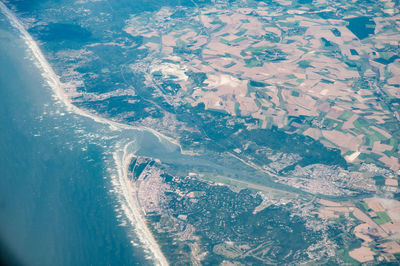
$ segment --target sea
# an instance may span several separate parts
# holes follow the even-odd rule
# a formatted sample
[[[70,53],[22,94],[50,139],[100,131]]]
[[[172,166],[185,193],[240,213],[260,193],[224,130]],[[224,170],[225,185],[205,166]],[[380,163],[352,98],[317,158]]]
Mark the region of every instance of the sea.
[[[249,166],[234,158],[221,157],[213,153],[204,153],[196,155],[181,152],[180,146],[173,140],[157,132],[141,127],[118,123],[76,107],[64,95],[62,85],[36,43],[11,11],[0,0],[0,264],[4,261],[11,265],[36,265],[40,266],[77,265],[148,265],[167,264],[155,241],[149,235],[129,193],[126,171],[130,154],[151,157],[176,170],[178,174],[184,174],[196,169],[216,175],[258,177],[257,173]]]
[[[88,116],[78,114],[66,106],[55,94],[43,74],[43,70],[19,32],[4,14],[0,11],[0,241],[1,259],[9,264],[24,265],[144,265],[154,264],[154,260],[138,238],[134,227],[127,218],[123,210],[124,199],[119,190],[117,179],[118,173],[115,147],[121,147],[127,142],[135,143],[135,138],[142,138],[150,133],[137,130],[122,132],[112,128],[107,123],[97,122]],[[159,140],[154,136],[149,137],[157,147]]]

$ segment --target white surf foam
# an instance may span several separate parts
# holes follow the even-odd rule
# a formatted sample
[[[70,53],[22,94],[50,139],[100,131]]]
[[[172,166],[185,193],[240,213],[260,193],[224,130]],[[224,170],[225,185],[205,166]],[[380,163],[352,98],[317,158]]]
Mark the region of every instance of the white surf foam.
[[[157,137],[161,142],[165,140],[174,144],[181,148],[180,144],[176,140],[165,135],[155,130],[143,126],[139,127],[128,125],[110,120],[96,115],[81,109],[72,104],[69,98],[65,95],[64,88],[66,85],[61,82],[43,54],[35,41],[27,31],[23,25],[10,9],[6,5],[0,1],[0,8],[12,25],[18,30],[32,54],[42,72],[43,76],[49,85],[58,101],[64,104],[68,111],[93,120],[96,122],[108,125],[112,130],[130,129],[142,131],[144,130],[149,131]]]
[[[89,118],[99,123],[108,125],[113,130],[118,130],[129,129],[142,131],[144,130],[149,131],[157,137],[161,143],[165,141],[170,142],[180,147],[179,143],[175,140],[164,135],[152,129],[144,127],[136,127],[116,122],[103,118],[81,109],[72,104],[70,100],[64,93],[64,85],[60,80],[46,59],[35,41],[12,11],[6,7],[4,3],[0,1],[0,9],[8,19],[13,27],[18,30],[33,56],[36,61],[38,67],[42,72],[44,78],[52,90],[57,101],[65,105],[68,112]],[[120,207],[125,215],[136,230],[137,234],[139,238],[151,253],[159,265],[169,265],[164,255],[161,251],[158,244],[155,240],[144,219],[137,202],[134,201],[133,193],[135,193],[133,187],[129,184],[129,180],[127,174],[129,162],[133,155],[127,153],[127,149],[132,142],[124,146],[123,152],[114,152],[114,158],[118,172],[117,176],[112,177],[114,189],[120,193]],[[136,245],[133,241],[131,245]]]
[[[142,211],[136,196],[137,192],[135,186],[131,182],[128,176],[128,168],[135,151],[128,151],[129,147],[134,144],[134,141],[125,145],[122,152],[118,149],[120,152],[117,151],[113,153],[114,160],[117,165],[118,172],[117,176],[112,176],[112,181],[114,187],[117,188],[122,199],[121,202],[121,208],[126,215],[130,223],[134,226],[136,234],[140,240],[147,248],[155,258],[159,266],[160,265],[168,265],[168,262],[147,225]]]

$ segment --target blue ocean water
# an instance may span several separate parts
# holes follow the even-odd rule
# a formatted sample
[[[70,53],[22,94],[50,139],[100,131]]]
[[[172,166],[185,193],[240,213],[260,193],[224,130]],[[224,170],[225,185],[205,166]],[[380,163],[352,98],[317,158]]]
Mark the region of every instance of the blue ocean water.
[[[21,265],[141,265],[149,263],[142,248],[133,246],[130,242],[135,240],[128,226],[121,226],[116,213],[117,200],[110,191],[110,182],[107,178],[107,163],[111,156],[107,148],[112,140],[103,139],[102,131],[108,130],[106,126],[65,111],[62,105],[54,100],[50,90],[31,58],[26,45],[15,29],[10,26],[8,21],[0,12],[0,196],[0,242]]]
[[[195,156],[183,155],[175,144],[160,139],[147,131],[130,129],[111,130],[109,125],[97,122],[85,116],[68,112],[63,104],[53,98],[53,93],[44,78],[25,42],[18,31],[9,25],[9,21],[0,12],[0,191],[0,245],[6,247],[11,255],[23,265],[138,265],[155,264],[149,257],[149,250],[142,246],[135,233],[135,225],[130,224],[127,208],[122,209],[128,195],[122,195],[115,183],[118,166],[113,157],[116,150],[120,155],[126,143],[134,143],[132,150],[137,154],[156,158],[182,171],[198,168],[217,173],[227,173],[233,176],[240,174],[249,175],[250,167],[239,163],[206,154]]]

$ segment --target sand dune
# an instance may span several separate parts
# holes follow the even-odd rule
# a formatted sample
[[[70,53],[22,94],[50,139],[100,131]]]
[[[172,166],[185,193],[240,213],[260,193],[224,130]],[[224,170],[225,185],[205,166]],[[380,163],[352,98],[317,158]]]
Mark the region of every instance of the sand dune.
[[[128,177],[128,168],[132,158],[134,157],[134,154],[128,151],[129,146],[135,142],[130,142],[124,146],[123,153],[118,154],[118,152],[114,152],[114,159],[117,165],[118,173],[117,179],[114,179],[119,187],[121,192],[121,195],[124,199],[121,205],[124,212],[131,223],[135,227],[138,237],[151,252],[155,258],[159,265],[168,265],[168,262],[151,232],[147,226],[143,212],[138,202],[136,187]]]
[[[38,68],[42,71],[42,75],[52,90],[57,101],[64,105],[68,111],[90,119],[99,123],[108,125],[111,130],[117,130],[132,129],[141,131],[145,130],[150,132],[158,138],[161,143],[164,140],[175,144],[180,147],[179,143],[175,140],[164,135],[152,129],[144,127],[136,127],[112,121],[93,114],[85,110],[79,108],[72,104],[69,98],[65,95],[64,90],[65,84],[61,83],[58,77],[44,56],[37,44],[18,19],[11,10],[6,7],[4,3],[0,2],[0,9],[10,21],[11,25],[18,30],[29,49],[32,54],[33,59],[37,61]],[[139,238],[152,254],[159,265],[169,265],[153,236],[147,226],[143,216],[141,215],[141,211],[135,199],[135,187],[131,185],[127,176],[128,167],[132,154],[127,154],[127,148],[132,143],[128,143],[124,148],[123,156],[118,158],[118,152],[113,155],[118,168],[118,184],[123,196],[125,202],[121,204],[125,214],[135,228]]]

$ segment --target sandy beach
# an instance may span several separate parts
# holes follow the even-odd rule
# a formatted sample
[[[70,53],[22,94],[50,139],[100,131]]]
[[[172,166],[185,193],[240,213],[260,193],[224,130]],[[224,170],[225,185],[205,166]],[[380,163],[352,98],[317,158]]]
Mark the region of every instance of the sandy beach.
[[[39,47],[30,34],[26,30],[23,25],[14,14],[11,10],[6,7],[4,3],[0,2],[0,8],[13,26],[18,30],[29,49],[32,54],[32,59],[41,71],[44,78],[52,90],[55,98],[59,103],[64,104],[68,112],[74,113],[81,116],[86,117],[96,122],[108,125],[111,130],[132,130],[147,131],[155,135],[160,141],[165,140],[181,147],[177,141],[158,132],[152,129],[144,127],[138,127],[127,125],[109,120],[95,115],[87,111],[81,109],[72,104],[70,100],[65,94],[64,89],[64,85],[54,71],[44,56]],[[118,149],[114,154],[114,158],[118,168],[118,173],[117,182],[114,182],[122,193],[123,202],[121,204],[125,214],[135,229],[140,240],[151,253],[155,261],[159,265],[168,265],[168,262],[162,252],[146,224],[137,201],[135,188],[129,180],[127,175],[129,162],[133,155],[127,153],[127,148],[132,143],[128,143],[125,147],[121,156],[118,155]]]
[[[132,225],[133,225],[140,240],[148,249],[154,257],[156,261],[159,265],[170,265],[161,250],[153,235],[147,225],[145,218],[138,201],[136,186],[128,177],[128,168],[131,161],[134,156],[134,154],[128,152],[128,148],[134,142],[130,142],[124,146],[123,153],[118,153],[117,150],[114,154],[114,159],[116,163],[118,171],[118,177],[114,181],[114,185],[117,185],[123,198],[121,205],[122,209]]]
[[[176,145],[182,150],[180,143],[174,139],[148,127],[138,127],[124,124],[101,117],[79,108],[72,104],[70,100],[66,95],[64,91],[65,84],[62,83],[45,57],[37,44],[30,34],[26,30],[23,25],[10,9],[9,9],[0,1],[0,10],[4,13],[11,23],[19,32],[32,53],[33,58],[38,62],[37,66],[42,70],[42,74],[46,81],[54,92],[54,95],[57,100],[65,105],[68,111],[93,120],[99,123],[106,124],[113,130],[131,129],[143,131],[145,130],[150,132],[156,136],[159,140],[163,139]]]

